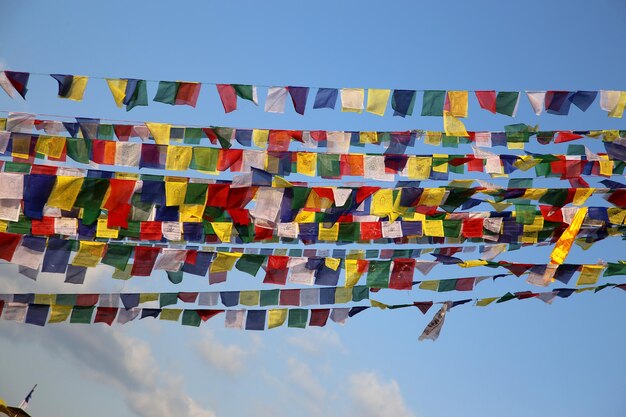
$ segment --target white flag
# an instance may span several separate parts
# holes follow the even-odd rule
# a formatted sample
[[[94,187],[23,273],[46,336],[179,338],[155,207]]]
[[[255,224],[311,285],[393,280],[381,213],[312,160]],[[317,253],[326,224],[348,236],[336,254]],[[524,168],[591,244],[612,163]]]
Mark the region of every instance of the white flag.
[[[542,114],[545,99],[546,91],[526,91],[526,94],[529,100],[535,114],[538,116]]]
[[[427,339],[435,341],[439,336],[440,332],[445,320],[445,316],[448,309],[451,303],[446,301],[442,307],[435,315],[431,321],[426,327],[418,339],[420,342]]]
[[[284,87],[270,87],[268,90],[267,97],[265,105],[265,112],[278,113],[284,113],[286,99],[288,94],[288,90]]]

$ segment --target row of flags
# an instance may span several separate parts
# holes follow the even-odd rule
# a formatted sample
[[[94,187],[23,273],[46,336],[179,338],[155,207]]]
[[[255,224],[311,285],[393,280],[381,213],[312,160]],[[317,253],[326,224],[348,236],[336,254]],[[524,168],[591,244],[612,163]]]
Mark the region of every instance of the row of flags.
[[[120,123],[107,123],[95,118],[76,117],[69,121],[41,119],[32,113],[9,113],[7,118],[0,118],[0,131],[15,133],[36,134],[42,131],[47,135],[56,136],[68,134],[73,138],[82,137],[88,139],[115,140],[126,142],[135,138],[145,141],[154,141],[159,145],[180,144],[198,145],[207,139],[211,144],[230,149],[234,145],[267,149],[271,151],[287,151],[293,143],[308,149],[326,148],[335,149],[344,149],[345,136],[349,137],[349,146],[359,149],[367,145],[384,145],[387,153],[404,153],[409,148],[413,147],[420,141],[427,145],[449,147],[457,147],[463,144],[472,144],[482,148],[505,147],[512,149],[524,149],[525,144],[529,143],[531,137],[543,145],[576,141],[584,138],[601,139],[606,142],[624,145],[626,131],[612,130],[579,130],[575,131],[559,130],[540,130],[538,126],[531,126],[524,124],[514,124],[505,126],[504,131],[484,132],[469,132],[467,137],[446,136],[443,132],[415,130],[397,132],[387,131],[342,131],[308,130],[254,129],[209,126],[205,127],[172,125],[168,123],[145,122],[136,124]]]
[[[425,315],[435,303],[444,306],[426,328],[421,338],[436,339],[446,312],[460,305],[472,305],[478,307],[484,307],[513,300],[523,300],[538,299],[550,305],[556,298],[567,298],[574,294],[591,292],[596,293],[607,288],[618,288],[626,291],[626,284],[605,284],[601,286],[578,288],[564,288],[538,293],[526,291],[512,293],[508,292],[502,296],[465,299],[445,302],[421,301],[403,304],[386,304],[372,299],[368,305],[328,308],[288,308],[266,309],[193,309],[122,307],[73,306],[10,302],[0,301],[0,317],[5,320],[40,326],[67,322],[77,324],[103,323],[109,325],[115,323],[124,324],[137,319],[153,318],[168,321],[178,322],[183,325],[197,327],[202,323],[221,314],[225,314],[224,323],[226,328],[253,330],[267,330],[285,325],[291,328],[304,328],[314,326],[324,327],[329,320],[344,325],[347,319],[371,308],[382,310],[394,310],[408,308],[417,308]]]
[[[11,157],[14,161],[32,164],[38,159],[64,163],[68,158],[78,163],[94,166],[114,166],[141,169],[162,169],[179,173],[189,170],[211,175],[219,175],[224,172],[241,173],[236,182],[242,186],[282,184],[289,186],[298,184],[275,178],[298,174],[308,177],[319,177],[331,179],[354,177],[378,181],[392,182],[400,178],[411,180],[448,180],[450,174],[462,174],[466,171],[487,174],[485,178],[502,178],[518,172],[526,172],[532,169],[537,177],[554,177],[575,181],[575,187],[587,187],[581,176],[597,176],[607,178],[624,173],[626,154],[626,142],[604,142],[606,153],[595,153],[583,145],[570,145],[565,154],[541,154],[528,152],[520,155],[491,152],[474,146],[472,153],[419,155],[400,153],[373,154],[369,153],[346,153],[339,153],[345,149],[335,149],[331,152],[323,153],[304,151],[278,151],[243,149],[227,149],[203,146],[165,145],[43,135],[28,135],[0,131],[0,156]]]
[[[313,109],[335,109],[339,99],[342,112],[367,113],[384,116],[390,102],[394,116],[406,117],[413,114],[418,90],[361,88],[318,88],[313,103]],[[539,115],[543,112],[556,115],[568,115],[572,104],[584,113],[600,95],[600,108],[608,113],[609,117],[622,118],[626,101],[626,91],[609,90],[591,91],[524,91],[535,114]],[[423,90],[421,116],[438,116],[458,125],[457,119],[467,117],[469,91]],[[142,79],[120,78],[105,78],[117,107],[125,107],[128,112],[135,107],[148,105],[147,81]],[[267,88],[264,110],[271,113],[284,113],[287,101],[291,102],[296,113],[304,115],[311,87],[298,86],[272,86]],[[195,108],[203,82],[159,81],[153,101],[171,105],[187,105]],[[517,111],[521,94],[516,91],[483,90],[474,92],[480,108],[492,112],[514,117]],[[239,99],[258,105],[257,86],[240,84],[211,84],[215,86],[225,112],[229,113],[237,109]],[[89,77],[64,74],[49,74],[58,83],[58,97],[82,102]],[[17,94],[25,99],[31,74],[27,72],[1,71],[0,76],[0,85],[11,98]],[[450,129],[457,130],[461,129],[460,125]]]

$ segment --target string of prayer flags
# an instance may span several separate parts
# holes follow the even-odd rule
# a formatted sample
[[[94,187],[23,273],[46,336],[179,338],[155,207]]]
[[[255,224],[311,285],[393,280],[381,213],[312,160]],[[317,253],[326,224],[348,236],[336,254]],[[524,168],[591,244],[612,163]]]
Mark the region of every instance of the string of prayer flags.
[[[405,117],[412,114],[416,90],[393,90],[368,88],[368,106],[364,106],[365,88],[317,88],[313,109],[334,108],[339,93],[342,101],[342,111],[362,113],[364,109],[371,114],[384,115],[390,94],[394,116]],[[596,99],[599,91],[566,91],[525,91],[535,115],[541,115],[544,105],[547,114],[568,115],[571,103],[585,112]],[[449,110],[454,117],[467,117],[467,91],[423,90],[422,116],[444,116],[443,110]],[[153,101],[174,105],[187,105],[195,107],[203,82],[158,81],[158,86]],[[126,105],[127,112],[136,106],[147,106],[146,80],[137,79],[120,79],[106,78],[117,106]],[[304,114],[310,88],[305,86],[269,87],[265,108],[266,112],[283,113],[287,94],[291,97],[296,113]],[[481,108],[493,112],[515,117],[520,93],[512,91],[479,90],[474,92]],[[206,83],[216,86],[226,114],[236,110],[238,97],[258,104],[255,85]],[[48,74],[59,83],[59,97],[81,101],[89,77],[60,74]],[[12,99],[16,91],[25,99],[30,72],[0,71],[0,85]],[[600,107],[609,113],[609,117],[622,117],[626,101],[626,91],[600,90]]]
[[[473,305],[477,307],[484,307],[513,300],[528,300],[536,298],[550,305],[555,298],[570,298],[573,294],[588,293],[597,293],[607,288],[618,288],[626,291],[626,284],[606,284],[601,286],[578,288],[560,288],[547,292],[535,293],[528,291],[507,293],[502,296],[439,302],[427,301],[420,301],[404,304],[386,304],[370,299],[370,306],[358,305],[343,307],[324,308],[323,304],[318,307],[279,308],[269,309],[218,309],[212,308],[188,309],[166,308],[180,300],[191,302],[196,298],[199,306],[215,307],[214,297],[201,297],[202,293],[198,294],[192,293],[156,294],[156,297],[144,297],[143,302],[157,301],[161,298],[159,308],[149,307],[138,307],[142,294],[121,294],[123,305],[108,300],[108,295],[84,294],[16,294],[9,297],[0,294],[0,317],[4,320],[41,326],[66,322],[77,324],[104,323],[108,325],[127,323],[136,319],[152,318],[178,322],[182,325],[196,327],[221,313],[225,313],[224,324],[226,328],[253,330],[262,330],[275,328],[286,324],[292,328],[304,328],[314,326],[325,326],[328,319],[339,324],[345,324],[346,320],[371,307],[389,311],[416,307],[424,314],[435,304],[442,304],[441,308],[427,325],[418,340],[436,340],[440,334],[448,311],[461,305]]]
[[[81,76],[57,74],[51,74],[51,77],[55,79],[58,83],[58,97],[63,98],[81,102],[89,79],[87,76]]]
[[[158,89],[153,101],[173,105],[187,105],[195,108],[201,88],[202,84],[197,82],[163,81],[159,81]]]

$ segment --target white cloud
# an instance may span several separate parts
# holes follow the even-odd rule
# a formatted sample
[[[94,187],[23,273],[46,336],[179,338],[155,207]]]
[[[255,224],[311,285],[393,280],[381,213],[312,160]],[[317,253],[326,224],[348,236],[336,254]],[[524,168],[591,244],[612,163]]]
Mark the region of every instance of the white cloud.
[[[300,334],[296,336],[287,337],[287,342],[299,348],[305,353],[311,355],[320,355],[324,353],[347,353],[347,350],[342,343],[338,333],[331,329],[326,328],[320,329],[314,328],[310,328],[307,333]]]
[[[353,415],[361,417],[414,417],[414,415],[406,406],[400,390],[399,384],[393,378],[388,382],[381,381],[375,373],[369,372],[354,373],[350,377],[350,396],[353,402]]]
[[[183,393],[182,389],[177,383],[169,387],[162,388],[149,392],[138,392],[130,394],[128,397],[130,408],[139,415],[143,416],[160,417],[187,416],[185,417],[217,417],[214,412],[202,408],[191,398]]]
[[[140,339],[128,336],[116,328],[108,328],[93,326],[87,331],[82,327],[61,325],[53,327],[45,327],[36,332],[24,331],[24,325],[16,325],[7,322],[1,332],[0,336],[16,343],[36,343],[49,349],[81,366],[87,376],[115,387],[122,392],[128,405],[140,417],[177,417],[181,415],[193,417],[215,417],[214,413],[198,405],[195,400],[185,393],[181,384],[169,382],[177,379],[168,372],[159,369],[148,344]]]
[[[254,355],[261,345],[261,339],[256,335],[252,335],[251,342],[245,349],[237,345],[231,344],[224,344],[216,337],[212,331],[208,331],[206,337],[196,346],[199,356],[215,368],[228,374],[233,375],[240,373],[245,369],[245,365],[247,360],[250,356]]]
[[[292,357],[287,359],[288,375],[289,380],[302,389],[309,396],[316,401],[322,401],[327,396],[327,392],[309,366],[305,363]]]

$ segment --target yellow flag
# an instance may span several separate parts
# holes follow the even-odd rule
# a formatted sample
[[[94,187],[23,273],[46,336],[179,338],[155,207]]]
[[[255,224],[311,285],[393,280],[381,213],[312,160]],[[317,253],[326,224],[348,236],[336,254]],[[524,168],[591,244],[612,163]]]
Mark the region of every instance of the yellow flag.
[[[57,176],[56,181],[48,199],[47,204],[48,206],[62,209],[67,211],[71,210],[80,191],[84,181],[84,177],[62,176]]]
[[[551,254],[551,262],[557,264],[562,264],[566,258],[577,235],[587,214],[587,207],[580,207],[578,210],[571,223],[558,240]]]
[[[488,262],[484,260],[480,259],[476,259],[478,260],[468,260],[464,262],[456,264],[458,266],[466,268],[477,267],[483,266],[488,264]]]
[[[352,288],[346,287],[336,287],[335,292],[335,302],[336,304],[340,304],[347,303],[352,301]]]
[[[229,222],[210,222],[213,229],[218,238],[222,242],[230,242],[233,228],[233,223]]]
[[[180,222],[187,222],[198,223],[203,221],[202,217],[204,213],[205,207],[204,205],[196,204],[182,204],[179,209],[180,215]]]
[[[96,233],[96,237],[101,238],[106,238],[117,239],[119,234],[119,228],[108,228],[108,219],[98,219]]]
[[[611,176],[613,173],[613,161],[609,159],[609,155],[599,155],[600,159],[599,164],[600,171],[600,175],[607,176]]]
[[[596,284],[602,271],[606,268],[602,265],[596,265],[592,264],[590,265],[583,265],[578,279],[576,285],[591,285]]]
[[[388,308],[388,305],[385,304],[375,300],[371,299],[370,302],[372,307],[376,307],[384,310]]]
[[[166,163],[166,170],[184,171],[188,169],[193,155],[193,148],[188,146],[168,146],[167,150]]]
[[[368,97],[366,111],[380,116],[384,116],[386,110],[390,95],[391,91],[387,89],[373,89],[369,88],[368,91]]]
[[[622,118],[623,116],[624,110],[626,106],[626,91],[621,91],[620,94],[618,101],[616,105],[608,114],[609,117],[618,118]]]
[[[272,180],[272,187],[277,188],[293,188],[293,184],[281,176],[275,175]]]
[[[0,232],[6,232],[8,228],[8,221],[6,220],[0,220]]]
[[[297,173],[309,176],[315,176],[316,172],[317,160],[317,153],[301,152],[297,152]]]
[[[444,233],[443,222],[442,220],[425,220],[423,223],[423,232],[424,236],[440,237],[444,237]]]
[[[186,179],[178,178],[166,178],[165,184],[166,204],[168,206],[179,206],[184,204],[185,197],[187,188],[187,183]]]
[[[96,267],[100,261],[103,255],[106,243],[102,242],[80,241],[79,250],[74,259],[72,265],[78,266],[89,267]]]
[[[338,240],[339,226],[338,222],[331,226],[329,223],[321,223],[318,230],[318,239],[324,241],[330,241],[334,242]]]
[[[515,167],[523,171],[525,171],[537,165],[541,162],[541,161],[542,160],[533,158],[533,156],[529,155],[519,155],[516,160],[513,164]]]
[[[442,173],[447,173],[448,171],[448,160],[449,156],[444,154],[434,154],[433,153],[432,158],[433,156],[432,171]],[[445,162],[440,162],[443,161]]]
[[[499,298],[500,297],[489,297],[491,298],[486,298],[480,299],[476,301],[476,306],[480,306],[482,307],[486,306],[490,304]]]
[[[35,294],[34,299],[34,303],[37,304],[52,305],[56,303],[56,294]]]
[[[424,135],[424,143],[428,145],[435,146],[439,146],[441,145],[442,137],[442,133],[440,132],[427,131]]]
[[[73,81],[68,94],[65,98],[76,101],[80,102],[83,98],[84,92],[86,88],[89,77],[85,76],[73,76]]]
[[[608,208],[607,213],[610,222],[614,224],[621,225],[625,223],[626,221],[626,210],[614,207],[610,208]]]
[[[438,290],[439,282],[438,280],[430,280],[428,281],[422,281],[419,286],[419,288],[425,290],[436,291]]]
[[[468,91],[447,91],[448,96],[450,105],[450,114],[456,117],[463,118],[467,117],[468,113]],[[457,134],[453,136],[458,136]]]
[[[286,320],[288,311],[287,309],[270,309],[269,311],[268,326],[268,330],[276,327],[282,326]]]
[[[65,322],[69,316],[72,310],[72,306],[58,305],[51,305],[50,311],[50,315],[47,323],[58,323]]]
[[[421,196],[419,200],[419,205],[430,206],[439,206],[443,200],[446,192],[446,188],[424,188]]]
[[[37,139],[36,148],[36,153],[42,154],[51,157],[56,158],[60,158],[65,147],[66,138],[58,136],[50,136],[42,135]]]
[[[377,132],[373,131],[361,131],[359,137],[359,141],[364,144],[367,143],[377,143],[378,141],[378,136]]]
[[[117,79],[107,79],[106,80],[115,101],[117,107],[122,107],[126,94],[127,80]]]
[[[241,291],[240,293],[240,297],[239,302],[241,305],[250,306],[256,306],[259,304],[260,298],[260,291],[256,290],[252,290],[248,291]]]
[[[163,308],[165,309],[161,309],[161,312],[159,316],[160,320],[177,321],[178,321],[183,310],[181,309]]]
[[[393,210],[393,189],[380,189],[373,194],[371,202],[371,207],[370,211],[372,215],[381,217],[385,217],[389,215]]]
[[[432,164],[432,157],[423,157],[411,156],[408,160],[408,177],[411,179],[424,180],[429,178],[430,176]]]
[[[339,268],[341,261],[341,259],[337,258],[336,258],[329,257],[325,258],[325,266],[335,271]]]
[[[358,260],[354,259],[345,259],[346,276],[345,285],[347,287],[352,287],[356,285],[361,278],[362,274],[358,269]]]
[[[469,135],[466,129],[464,124],[458,119],[449,111],[444,111],[444,128],[446,136],[455,136],[468,137]]]
[[[158,301],[159,299],[159,294],[157,293],[142,293],[140,294],[139,303],[141,304],[149,302]]]
[[[528,188],[522,197],[523,199],[538,200],[548,191],[548,189],[542,188]]]
[[[315,212],[306,210],[301,210],[296,216],[294,220],[294,222],[299,223],[314,223],[315,221]]]
[[[590,196],[594,193],[595,189],[596,188],[576,188],[575,194],[573,200],[573,204],[576,206],[582,206]]]
[[[255,146],[259,147],[260,148],[266,148],[267,146],[268,139],[269,135],[269,130],[255,129],[254,128],[252,135],[252,140]]]
[[[146,127],[148,128],[156,143],[160,145],[168,145],[170,140],[171,128],[170,124],[163,123],[149,122],[145,122]]]
[[[241,253],[219,252],[218,251],[216,259],[211,263],[210,272],[226,272],[232,270],[233,266],[242,255]]]

